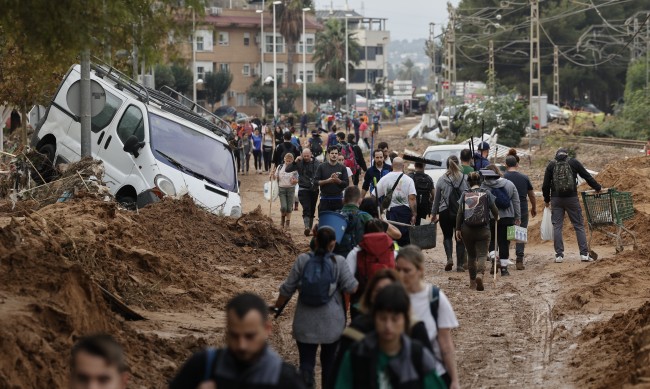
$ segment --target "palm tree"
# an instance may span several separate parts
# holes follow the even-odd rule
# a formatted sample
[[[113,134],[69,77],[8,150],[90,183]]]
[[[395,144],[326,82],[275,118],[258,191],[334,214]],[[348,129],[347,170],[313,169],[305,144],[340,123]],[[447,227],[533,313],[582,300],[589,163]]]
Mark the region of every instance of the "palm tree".
[[[314,58],[316,70],[321,77],[328,79],[337,80],[345,76],[345,27],[344,23],[337,19],[330,19],[325,24],[323,30],[317,32],[316,37]],[[353,32],[348,34],[349,68],[350,73],[354,71],[356,65],[360,63],[360,55],[361,47],[357,41],[353,36]]]
[[[276,15],[280,33],[283,36],[287,50],[287,76],[286,85],[290,87],[293,82],[293,66],[296,49],[296,45],[299,41],[302,34],[302,9],[307,7],[312,8],[312,0],[286,0],[285,3],[276,6]]]

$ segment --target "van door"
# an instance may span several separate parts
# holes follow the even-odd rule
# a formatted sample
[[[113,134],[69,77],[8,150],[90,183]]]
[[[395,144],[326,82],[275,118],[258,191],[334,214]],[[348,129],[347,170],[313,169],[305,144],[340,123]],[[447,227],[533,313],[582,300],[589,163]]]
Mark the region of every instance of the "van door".
[[[133,181],[133,177],[129,180],[129,175],[134,174],[137,176],[141,176],[136,160],[132,154],[123,151],[123,147],[125,142],[131,135],[135,135],[140,141],[147,141],[146,137],[147,117],[141,108],[135,105],[129,105],[124,111],[119,121],[117,126],[110,126],[106,128],[105,135],[99,144],[99,157],[104,162],[106,177],[106,183],[114,195],[127,181]]]

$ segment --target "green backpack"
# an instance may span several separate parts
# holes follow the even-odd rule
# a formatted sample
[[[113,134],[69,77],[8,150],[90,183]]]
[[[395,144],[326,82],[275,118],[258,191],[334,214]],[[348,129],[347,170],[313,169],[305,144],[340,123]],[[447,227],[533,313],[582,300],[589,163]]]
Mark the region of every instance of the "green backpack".
[[[560,195],[570,194],[575,192],[577,186],[575,177],[572,169],[567,159],[559,161],[556,161],[553,170],[553,175],[552,179],[553,189]]]

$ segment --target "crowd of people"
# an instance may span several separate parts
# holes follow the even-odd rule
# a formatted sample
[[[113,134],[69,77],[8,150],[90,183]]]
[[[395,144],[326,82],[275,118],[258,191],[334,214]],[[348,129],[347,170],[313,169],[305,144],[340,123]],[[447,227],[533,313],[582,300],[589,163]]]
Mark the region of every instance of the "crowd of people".
[[[205,349],[190,357],[171,381],[169,388],[315,388],[320,381],[320,388],[460,388],[452,330],[460,325],[445,291],[426,281],[425,254],[418,246],[410,244],[409,229],[427,219],[440,225],[446,259],[444,271],[454,270],[454,251],[456,272],[469,272],[469,288],[480,292],[486,289],[483,278],[489,261],[490,273],[508,277],[510,267],[525,271],[525,243],[515,244],[515,262],[511,262],[508,229],[517,226],[525,228],[538,211],[531,179],[519,171],[520,159],[515,149],[510,150],[502,167],[488,161],[490,145],[482,142],[475,155],[468,149],[445,160],[446,171],[435,183],[424,171],[426,160],[415,160],[413,172],[408,172],[404,158],[390,152],[388,143],[380,142],[370,153],[371,159],[367,165],[355,133],[345,133],[332,124],[327,141],[320,140],[321,131],[315,130],[310,138],[301,126],[299,141],[293,132],[263,127],[250,129],[256,170],[263,167],[279,185],[282,228],[289,228],[297,185],[305,236],[310,237],[310,250],[297,257],[281,286],[276,301],[269,305],[259,296],[247,292],[233,297],[226,306],[226,347]],[[602,188],[577,159],[570,158],[566,149],[559,149],[546,169],[542,189],[545,205],[553,209],[555,262],[564,262],[562,223],[566,211],[576,231],[581,261],[590,262],[582,215],[577,196],[577,177],[581,177],[597,192]],[[73,349],[71,383],[97,382],[114,382],[110,388],[125,388],[128,380],[121,348],[108,336],[83,338]],[[272,330],[270,314],[280,315],[295,293],[298,297],[291,327],[299,359],[298,368],[287,363],[267,344]],[[341,215],[347,222],[341,237],[334,228],[315,217],[329,212]],[[320,360],[321,376],[315,377],[317,354]],[[248,137],[245,128],[240,139]],[[243,157],[241,166],[249,166]]]

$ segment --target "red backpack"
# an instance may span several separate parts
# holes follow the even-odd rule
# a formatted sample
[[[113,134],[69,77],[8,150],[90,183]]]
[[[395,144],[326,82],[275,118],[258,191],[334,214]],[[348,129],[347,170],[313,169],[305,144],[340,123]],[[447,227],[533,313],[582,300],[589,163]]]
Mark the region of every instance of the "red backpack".
[[[357,174],[356,173],[359,167],[356,161],[355,153],[353,147],[348,142],[341,148],[341,152],[344,157],[344,165],[349,168],[350,168],[353,174]]]
[[[359,282],[359,286],[358,291],[363,293],[368,282],[378,270],[388,268],[395,269],[395,262],[393,240],[385,233],[381,232],[364,234],[363,238],[359,245],[362,249],[357,254],[357,268],[355,277]]]

